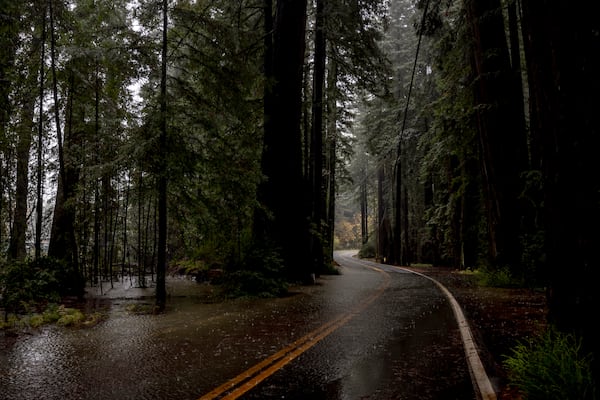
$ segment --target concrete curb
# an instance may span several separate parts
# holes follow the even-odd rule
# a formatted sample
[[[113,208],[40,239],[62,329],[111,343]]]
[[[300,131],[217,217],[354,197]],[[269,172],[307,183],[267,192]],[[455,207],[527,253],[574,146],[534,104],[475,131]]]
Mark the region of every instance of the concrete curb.
[[[438,281],[424,274],[411,270],[399,267],[394,267],[405,271],[418,275],[430,280],[442,291],[449,301],[457,321],[463,344],[470,372],[476,391],[478,399],[483,400],[496,400],[497,396],[479,356],[477,348],[472,334],[469,325],[459,304],[449,290]]]

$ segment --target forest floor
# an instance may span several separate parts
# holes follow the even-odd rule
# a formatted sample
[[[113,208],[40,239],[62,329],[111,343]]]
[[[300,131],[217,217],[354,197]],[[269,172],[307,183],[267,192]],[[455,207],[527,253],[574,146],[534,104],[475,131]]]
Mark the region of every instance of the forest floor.
[[[514,347],[519,343],[537,335],[545,328],[547,310],[545,293],[541,290],[535,290],[519,288],[499,288],[480,286],[475,275],[447,268],[433,267],[409,267],[408,269],[416,271],[437,280],[449,290],[460,305],[468,321],[480,351],[480,356],[490,376],[495,377],[493,384],[499,389],[498,400],[519,399],[518,391],[508,386],[507,377],[507,371],[503,364],[505,357],[511,354]]]

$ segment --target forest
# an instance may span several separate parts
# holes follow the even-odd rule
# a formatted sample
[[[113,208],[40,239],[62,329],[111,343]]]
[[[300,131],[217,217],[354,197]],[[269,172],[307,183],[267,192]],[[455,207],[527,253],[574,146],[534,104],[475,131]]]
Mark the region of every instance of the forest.
[[[165,309],[165,276],[180,271],[200,275],[215,269],[240,290],[278,293],[289,282],[311,283],[318,275],[331,273],[334,248],[361,247],[361,254],[396,266],[423,263],[507,274],[515,285],[547,289],[549,320],[557,329],[582,336],[585,349],[597,356],[599,331],[593,318],[598,300],[594,277],[600,263],[600,180],[598,175],[600,23],[595,2],[505,0],[0,0],[0,307],[17,313],[24,301],[47,295],[82,294],[85,288],[133,275],[141,286],[155,280],[157,309]]]

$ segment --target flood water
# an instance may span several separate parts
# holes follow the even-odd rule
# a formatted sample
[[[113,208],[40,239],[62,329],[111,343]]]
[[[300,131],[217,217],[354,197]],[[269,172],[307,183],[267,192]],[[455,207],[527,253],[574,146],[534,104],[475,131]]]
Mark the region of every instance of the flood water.
[[[46,327],[17,337],[0,334],[0,399],[196,399],[328,321],[353,307],[372,292],[382,280],[381,275],[366,269],[348,268],[339,276],[323,276],[318,285],[293,288],[291,296],[280,299],[240,299],[206,304],[207,287],[190,280],[169,279],[170,296],[166,313],[159,315],[134,315],[126,309],[133,304],[152,304],[153,291],[117,286],[111,290],[90,294],[88,303],[101,307],[108,318],[93,328]],[[442,298],[431,285],[414,276],[393,279],[391,286],[378,301],[249,393],[244,398],[312,398],[335,399],[383,398],[397,392],[398,382],[403,382],[409,395],[394,398],[438,398],[439,390],[431,393],[432,380],[442,372],[449,376],[442,393],[454,393],[455,398],[472,398],[469,378],[459,342],[457,349],[452,318]],[[426,291],[427,302],[412,297]]]

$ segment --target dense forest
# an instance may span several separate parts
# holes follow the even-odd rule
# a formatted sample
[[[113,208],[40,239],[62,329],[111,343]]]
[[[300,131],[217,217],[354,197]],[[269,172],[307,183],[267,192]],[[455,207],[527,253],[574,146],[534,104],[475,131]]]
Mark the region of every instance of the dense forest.
[[[598,329],[592,318],[598,299],[593,277],[599,265],[600,185],[597,147],[600,123],[598,110],[600,27],[594,2],[572,5],[565,1],[499,0],[41,0],[20,1],[0,0],[0,240],[2,255],[2,301],[5,308],[19,305],[11,291],[23,283],[23,276],[52,273],[62,293],[81,293],[86,285],[97,285],[129,275],[144,286],[147,275],[156,281],[157,307],[165,308],[165,274],[175,269],[198,272],[216,269],[241,282],[306,282],[330,270],[334,246],[362,246],[361,253],[391,264],[423,263],[500,271],[522,286],[547,287],[550,321],[561,330],[578,333],[591,353],[598,354]]]

